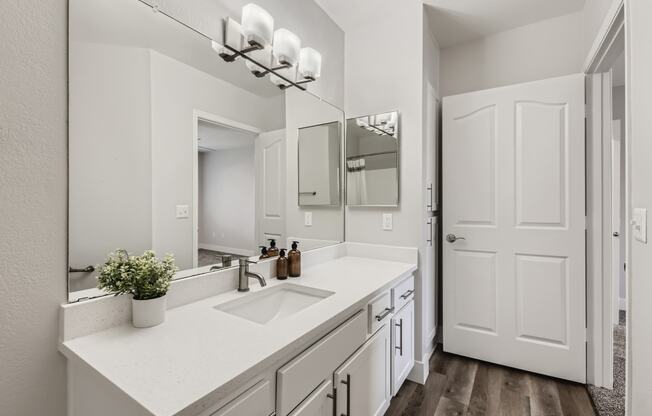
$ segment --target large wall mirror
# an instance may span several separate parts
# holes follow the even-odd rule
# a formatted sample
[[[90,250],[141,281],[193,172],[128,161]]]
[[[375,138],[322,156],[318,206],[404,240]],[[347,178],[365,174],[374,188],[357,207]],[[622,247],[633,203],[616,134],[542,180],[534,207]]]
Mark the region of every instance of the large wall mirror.
[[[269,239],[275,239],[279,247],[287,247],[288,241],[299,240],[303,251],[338,243],[344,240],[343,205],[340,197],[342,186],[343,111],[311,93],[296,88],[280,89],[266,78],[254,78],[243,61],[227,63],[214,51],[214,40],[161,6],[158,10],[139,0],[70,0],[69,73],[69,297],[71,301],[103,295],[96,287],[96,268],[103,263],[109,253],[121,248],[138,255],[152,248],[158,256],[173,254],[181,277],[199,274],[221,267],[225,254],[233,258],[257,256],[260,245],[269,245]],[[313,200],[297,199],[304,185],[317,192]],[[325,163],[309,171],[302,161],[313,158]],[[223,16],[214,16],[214,25],[219,25]]]
[[[387,207],[396,207],[399,203],[399,116],[398,112],[385,113],[348,119],[346,133],[347,140],[346,145],[347,195],[346,202],[348,206]]]

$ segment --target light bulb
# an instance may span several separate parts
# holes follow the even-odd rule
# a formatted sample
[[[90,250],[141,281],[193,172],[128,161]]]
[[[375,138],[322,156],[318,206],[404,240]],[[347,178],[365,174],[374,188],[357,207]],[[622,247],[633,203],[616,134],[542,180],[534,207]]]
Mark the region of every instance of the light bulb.
[[[243,7],[242,12],[242,30],[247,42],[251,45],[259,45],[262,47],[272,44],[272,40],[274,25],[274,18],[265,10],[256,4],[250,3]]]
[[[312,48],[307,47],[300,50],[299,66],[298,70],[301,77],[307,79],[315,79],[319,78],[321,74],[321,70],[322,60],[321,54]]]

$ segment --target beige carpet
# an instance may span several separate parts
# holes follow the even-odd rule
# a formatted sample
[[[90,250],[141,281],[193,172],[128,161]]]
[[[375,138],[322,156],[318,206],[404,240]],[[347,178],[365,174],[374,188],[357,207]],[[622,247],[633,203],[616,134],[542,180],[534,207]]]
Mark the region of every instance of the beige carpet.
[[[625,331],[626,317],[624,311],[620,311],[620,322],[614,329],[614,388],[611,390],[589,386],[588,389],[593,401],[599,416],[625,416],[625,387],[626,365],[625,359],[626,355],[626,338]]]

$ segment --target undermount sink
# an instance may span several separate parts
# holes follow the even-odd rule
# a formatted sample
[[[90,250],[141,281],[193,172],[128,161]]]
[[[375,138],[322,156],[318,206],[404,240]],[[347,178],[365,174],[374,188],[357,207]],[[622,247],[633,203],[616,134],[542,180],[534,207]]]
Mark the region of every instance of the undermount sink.
[[[259,324],[264,324],[289,317],[333,294],[334,292],[288,283],[284,283],[279,285],[250,294],[238,299],[214,306],[215,309]]]

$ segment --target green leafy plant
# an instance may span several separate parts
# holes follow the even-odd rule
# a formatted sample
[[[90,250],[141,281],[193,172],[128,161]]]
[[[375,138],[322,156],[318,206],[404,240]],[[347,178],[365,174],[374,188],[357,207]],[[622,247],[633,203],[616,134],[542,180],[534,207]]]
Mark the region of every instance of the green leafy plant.
[[[138,256],[129,255],[125,249],[119,249],[109,255],[104,265],[100,267],[98,279],[98,287],[116,295],[123,294],[132,294],[134,300],[145,300],[158,298],[165,295],[169,288],[170,282],[177,270],[172,255],[166,255],[162,261],[156,258],[154,251],[149,250]]]

